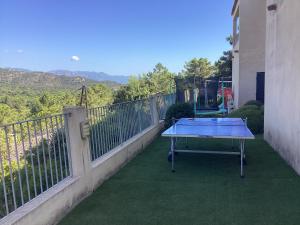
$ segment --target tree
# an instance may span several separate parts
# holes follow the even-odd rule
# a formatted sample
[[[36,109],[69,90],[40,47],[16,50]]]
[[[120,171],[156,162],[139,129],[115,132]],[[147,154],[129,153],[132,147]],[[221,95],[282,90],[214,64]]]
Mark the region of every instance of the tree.
[[[40,103],[45,106],[49,106],[49,95],[46,93],[44,93],[39,99]]]
[[[89,87],[88,86],[87,92],[88,106],[91,107],[106,105],[107,104],[112,103],[113,99],[113,94],[112,89],[105,85],[101,84],[97,84]]]
[[[145,98],[151,95],[158,93],[171,93],[175,84],[174,81],[174,74],[170,72],[167,68],[160,63],[158,63],[152,71],[142,75],[138,77],[136,76],[132,76],[129,78],[128,85],[122,87],[116,91],[115,96],[114,102],[119,102],[137,100],[135,99]]]
[[[207,58],[195,58],[185,64],[184,68],[183,75],[188,76],[192,76],[192,77],[196,76],[206,78],[212,75],[213,75],[215,68]]]
[[[152,72],[147,73],[145,79],[146,79],[146,83],[148,83],[149,90],[150,94],[154,94],[159,92],[164,93],[171,93],[175,84],[174,81],[174,74],[170,72],[167,68],[160,63],[159,63],[155,65],[155,67]]]
[[[226,40],[232,47],[233,43],[233,36],[231,35],[227,37],[226,36]]]
[[[3,124],[14,122],[14,120],[18,117],[18,113],[13,109],[8,106],[8,105],[0,103],[0,125],[5,125]]]
[[[232,77],[232,57],[233,59],[232,51],[230,50],[226,51],[224,51],[222,56],[220,58],[215,64],[216,70],[216,74],[217,76],[228,77]],[[230,34],[230,36],[225,39],[230,43],[228,44],[232,45],[233,43],[233,38]]]
[[[134,100],[142,98],[146,98],[150,93],[149,88],[147,82],[146,78],[145,80],[145,75],[143,75],[140,77],[132,76],[130,77],[128,82],[129,90],[129,95],[131,100]]]
[[[114,103],[117,103],[129,101],[131,100],[130,92],[129,88],[130,89],[128,85],[123,85],[125,86],[121,86],[114,94]]]
[[[215,63],[216,71],[216,75],[218,76],[227,77],[231,77],[232,75],[232,52],[230,49],[229,51],[225,51],[223,52],[223,56],[221,56],[219,60]]]
[[[33,115],[31,116],[36,116],[43,111],[43,105],[39,102],[41,101],[36,100],[33,100],[33,101],[29,103],[30,113]]]

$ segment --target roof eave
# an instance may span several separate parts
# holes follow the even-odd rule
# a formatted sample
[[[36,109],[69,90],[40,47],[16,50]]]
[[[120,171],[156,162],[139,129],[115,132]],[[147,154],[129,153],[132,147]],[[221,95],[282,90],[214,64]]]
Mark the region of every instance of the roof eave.
[[[237,6],[238,0],[235,0],[233,6],[231,14],[233,16]]]

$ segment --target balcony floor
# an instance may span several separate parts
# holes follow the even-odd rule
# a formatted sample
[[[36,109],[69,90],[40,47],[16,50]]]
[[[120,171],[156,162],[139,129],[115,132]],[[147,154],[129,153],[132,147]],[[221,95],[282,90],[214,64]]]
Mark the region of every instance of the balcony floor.
[[[68,215],[61,221],[59,225],[84,225],[105,224],[116,225],[171,224],[186,225],[199,224],[203,225],[236,224],[246,225],[251,224],[294,225],[300,222],[300,177],[259,137],[253,141],[248,141],[246,145],[247,157],[246,176],[243,180],[239,176],[239,161],[237,156],[198,155],[184,154],[178,155],[176,159],[176,173],[171,173],[169,164],[166,159],[169,143],[169,139],[160,137],[118,173],[106,182],[89,197],[82,202]],[[190,142],[188,147],[203,146],[207,149],[215,147],[231,147],[231,141],[224,143],[212,140]]]

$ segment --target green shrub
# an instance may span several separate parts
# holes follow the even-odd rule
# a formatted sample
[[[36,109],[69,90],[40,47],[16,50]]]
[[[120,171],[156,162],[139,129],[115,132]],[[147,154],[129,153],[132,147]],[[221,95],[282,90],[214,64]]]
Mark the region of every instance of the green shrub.
[[[263,103],[259,101],[255,100],[252,100],[248,101],[245,105],[245,106],[250,105],[254,105],[259,107],[263,106]]]
[[[192,105],[188,103],[178,103],[176,104],[172,104],[174,105],[170,106],[166,113],[165,123],[165,127],[170,127],[172,124],[172,118],[178,119],[183,118],[189,118],[194,117],[194,113]]]
[[[233,118],[243,118],[243,119],[247,118],[247,124],[249,129],[255,134],[263,133],[264,121],[264,114],[263,107],[259,107],[255,105],[246,105],[234,111],[228,115],[228,117]]]

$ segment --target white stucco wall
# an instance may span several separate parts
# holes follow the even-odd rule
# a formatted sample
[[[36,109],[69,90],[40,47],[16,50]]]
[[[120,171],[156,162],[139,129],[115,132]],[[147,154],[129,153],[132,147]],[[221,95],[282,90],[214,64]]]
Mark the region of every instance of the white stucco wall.
[[[257,72],[265,72],[265,47],[266,13],[266,0],[240,0],[239,3],[240,27],[239,49],[239,57],[235,56],[233,66],[233,84],[237,90],[235,90],[235,101],[237,106],[240,106],[246,103],[247,101],[256,99],[256,78]],[[238,66],[234,65],[238,62]]]
[[[235,108],[238,108],[239,96],[239,53],[234,52],[237,50],[238,50],[238,42],[235,47],[234,45],[233,53],[232,68],[232,86],[234,97],[234,104]]]
[[[234,8],[232,13],[233,19],[233,47],[232,52],[233,56],[232,61],[232,86],[234,101],[234,107],[238,109],[239,95],[239,49],[239,38],[236,37],[237,29],[238,24],[236,24],[236,17],[239,17],[239,4],[240,0],[236,0],[235,2],[234,0]]]
[[[287,160],[294,169],[300,174],[300,28],[299,24],[300,18],[300,0],[268,0],[268,6],[272,3],[277,3],[277,11],[267,12],[266,58],[265,116],[265,138],[280,155]]]

